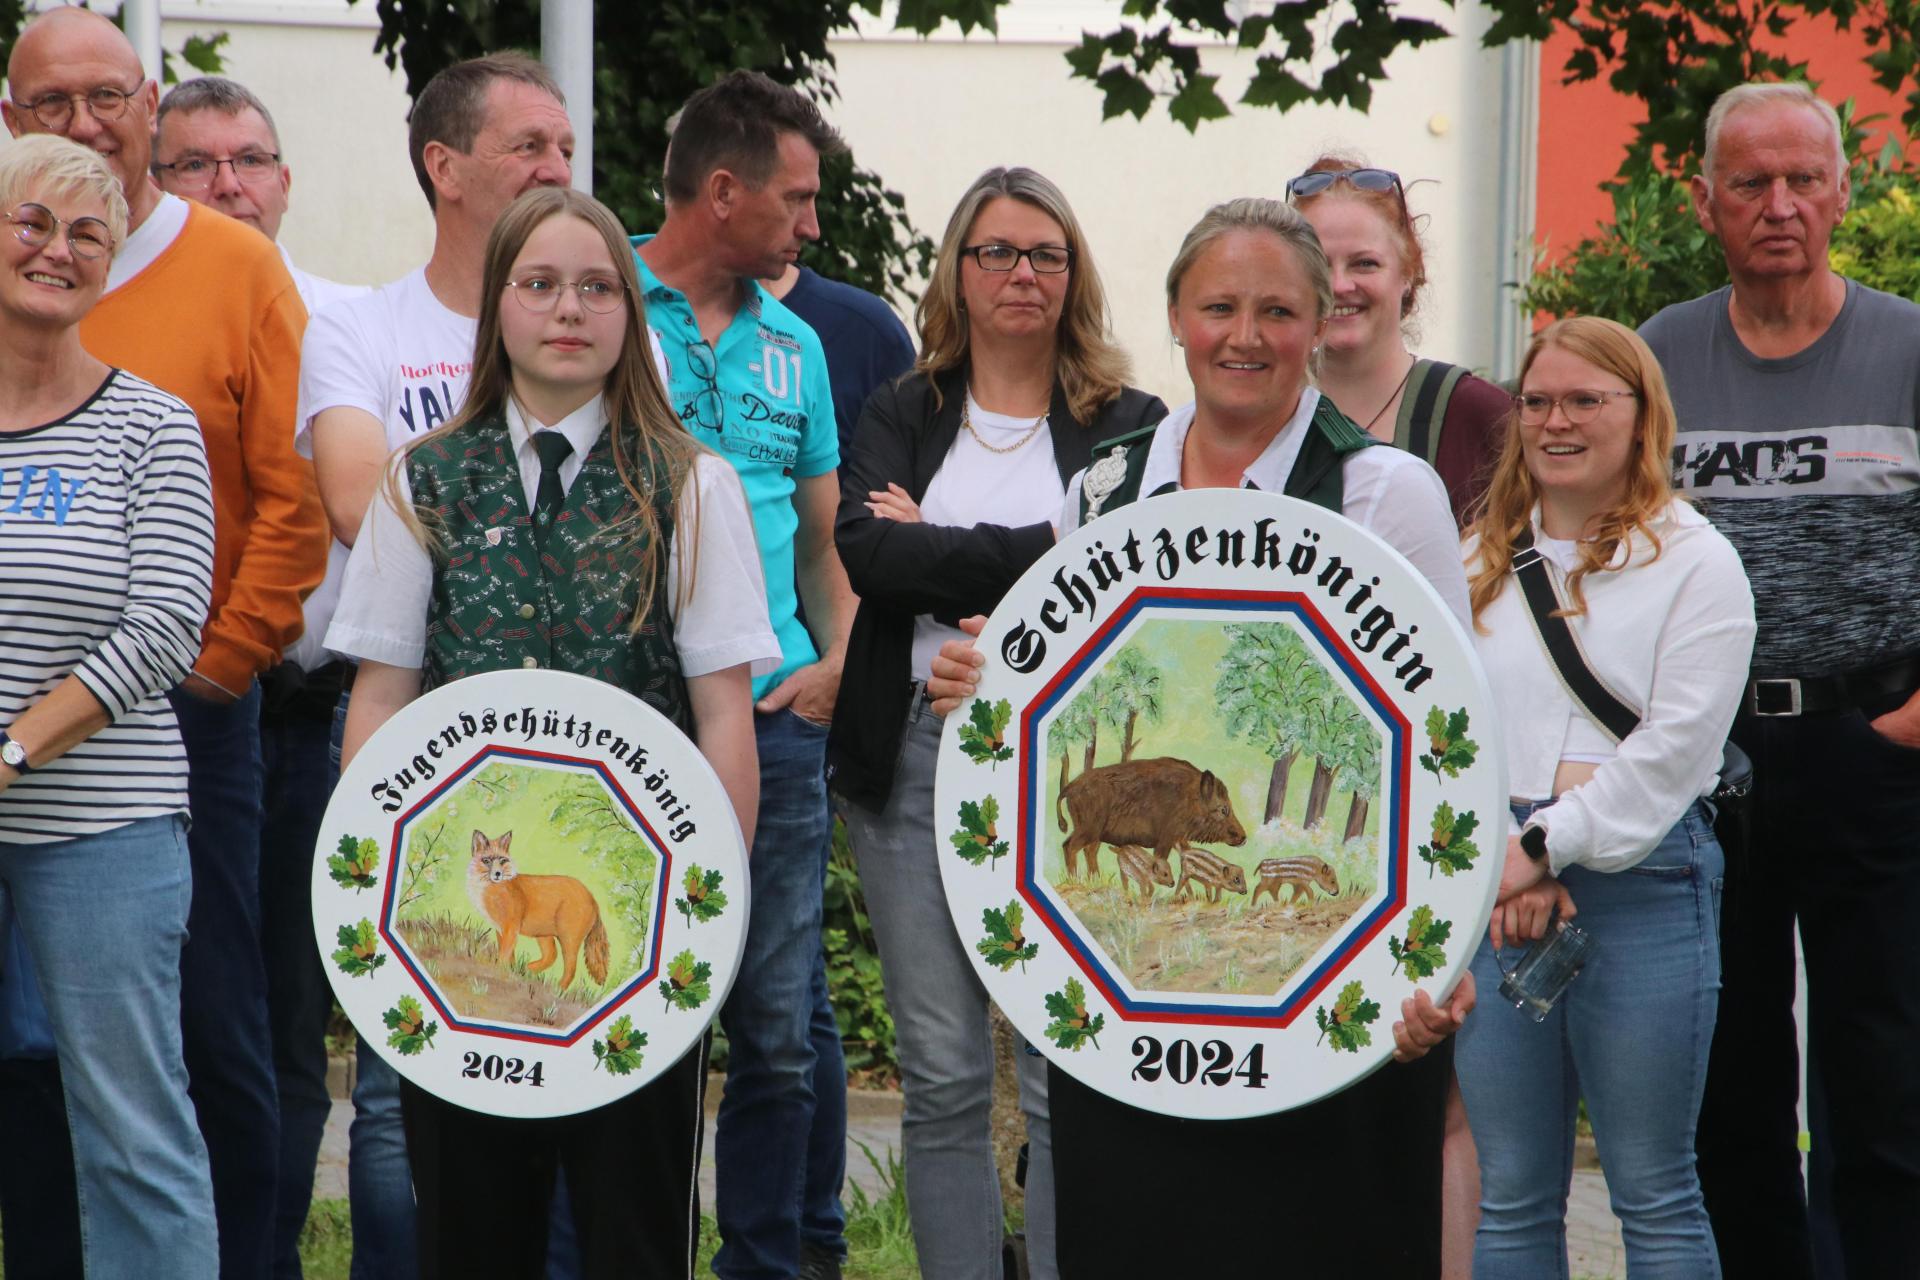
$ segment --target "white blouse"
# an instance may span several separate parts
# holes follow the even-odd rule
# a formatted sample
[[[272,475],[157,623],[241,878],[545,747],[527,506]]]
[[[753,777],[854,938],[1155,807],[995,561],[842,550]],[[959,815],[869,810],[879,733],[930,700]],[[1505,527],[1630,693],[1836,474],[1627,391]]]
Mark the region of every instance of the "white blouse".
[[[1598,767],[1590,780],[1567,791],[1529,821],[1546,828],[1549,864],[1556,873],[1573,864],[1607,872],[1626,870],[1648,855],[1692,803],[1715,785],[1723,744],[1746,684],[1755,628],[1753,598],[1738,554],[1722,534],[1689,505],[1676,499],[1653,525],[1661,546],[1657,557],[1643,534],[1617,552],[1612,565],[1581,580],[1586,612],[1567,619],[1592,667],[1606,685],[1641,714],[1641,722]],[[1586,754],[1600,732],[1565,690],[1544,649],[1518,584],[1509,582],[1478,616],[1474,640],[1499,707],[1512,794],[1523,799],[1550,797],[1557,765],[1570,754]],[[1463,548],[1469,576],[1478,568],[1478,539],[1469,536]],[[1549,553],[1548,566],[1565,600],[1565,568]],[[1542,539],[1535,508],[1535,539]]]
[[[692,591],[681,590],[689,563],[683,556],[685,537],[672,538],[667,575],[661,580],[683,676],[691,678],[747,663],[753,676],[778,669],[781,651],[769,623],[763,573],[749,510],[738,476],[723,459],[702,451],[687,482],[697,487],[698,522]],[[427,615],[433,568],[430,556],[386,498],[383,487],[375,494],[349,560],[341,601],[327,635],[327,648],[347,656],[407,668],[424,665]],[[570,488],[605,423],[601,398],[597,397],[552,428],[567,435],[575,448],[559,469],[563,486]],[[535,502],[540,467],[527,420],[511,399],[506,414],[528,507]]]

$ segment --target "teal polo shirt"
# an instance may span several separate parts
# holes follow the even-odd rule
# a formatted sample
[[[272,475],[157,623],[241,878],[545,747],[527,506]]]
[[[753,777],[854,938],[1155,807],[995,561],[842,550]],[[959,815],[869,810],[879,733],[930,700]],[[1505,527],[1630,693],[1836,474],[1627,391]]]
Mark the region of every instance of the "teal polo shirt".
[[[799,668],[817,660],[818,652],[798,616],[795,583],[795,481],[835,471],[839,458],[832,389],[823,348],[813,330],[756,282],[748,281],[749,295],[715,345],[704,341],[686,295],[662,283],[636,251],[652,236],[632,237],[648,322],[661,344],[668,372],[667,397],[692,436],[727,460],[738,474],[751,509],[765,576],[770,620],[783,652],[780,669],[753,681],[756,700]]]

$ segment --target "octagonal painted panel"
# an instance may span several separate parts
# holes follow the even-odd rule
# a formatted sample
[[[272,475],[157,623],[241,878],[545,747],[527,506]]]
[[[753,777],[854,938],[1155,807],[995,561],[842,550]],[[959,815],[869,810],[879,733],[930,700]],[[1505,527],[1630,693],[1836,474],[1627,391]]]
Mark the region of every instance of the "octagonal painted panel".
[[[1273,494],[1214,492],[1171,495],[1117,510],[1065,539],[1010,591],[983,634],[982,691],[948,723],[936,796],[949,910],[991,993],[1029,1040],[1086,1083],[1132,1104],[1181,1115],[1231,1117],[1294,1107],[1352,1083],[1387,1059],[1398,1002],[1421,984],[1438,998],[1456,982],[1490,911],[1505,844],[1505,783],[1489,694],[1466,634],[1425,580],[1385,544],[1342,517]]]
[[[559,1115],[598,1107],[638,1088],[695,1048],[737,973],[749,906],[745,853],[737,823],[721,784],[692,742],[643,702],[600,681],[538,670],[473,676],[441,687],[405,706],[363,746],[344,774],[324,818],[312,876],[316,936],[335,993],[361,1036],[415,1084],[469,1108],[504,1115]]]

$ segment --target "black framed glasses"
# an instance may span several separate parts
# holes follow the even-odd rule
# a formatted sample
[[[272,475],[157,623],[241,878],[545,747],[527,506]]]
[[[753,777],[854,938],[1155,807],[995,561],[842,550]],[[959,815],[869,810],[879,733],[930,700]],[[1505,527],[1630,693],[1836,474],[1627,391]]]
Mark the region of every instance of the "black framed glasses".
[[[1006,244],[982,244],[962,247],[960,254],[972,257],[981,270],[996,273],[1012,272],[1024,256],[1036,274],[1059,274],[1069,271],[1074,255],[1074,250],[1056,246],[1038,246],[1022,249]]]
[[[723,396],[718,384],[715,353],[705,341],[695,340],[685,344],[685,353],[689,367],[700,384],[691,402],[680,410],[683,422],[690,418],[698,427],[718,432],[724,427],[724,405]]]
[[[94,118],[102,121],[117,119],[125,113],[129,100],[139,92],[141,84],[125,90],[109,85],[102,85],[83,93],[50,92],[27,103],[14,99],[14,106],[30,113],[49,131],[63,133],[71,124],[77,102],[84,101]]]
[[[1568,422],[1574,425],[1585,425],[1596,418],[1609,400],[1617,398],[1638,399],[1637,393],[1631,391],[1574,389],[1555,397],[1540,393],[1526,393],[1513,397],[1520,422],[1529,426],[1544,425],[1557,405]]]
[[[1344,180],[1358,190],[1380,193],[1395,191],[1404,208],[1405,202],[1404,186],[1398,174],[1388,170],[1375,168],[1357,168],[1353,169],[1307,172],[1289,180],[1285,188],[1291,202],[1321,194],[1337,182]]]
[[[113,241],[106,222],[96,217],[83,217],[72,220],[60,219],[44,206],[29,201],[0,216],[16,227],[15,236],[21,243],[35,247],[46,245],[58,229],[64,225],[68,247],[77,258],[95,260],[109,256],[113,248]]]
[[[216,180],[221,165],[229,165],[237,181],[249,186],[262,185],[271,181],[278,171],[280,154],[267,152],[245,152],[230,157],[192,156],[170,163],[154,163],[155,173],[168,172],[182,189],[203,190],[211,187]]]
[[[518,280],[506,282],[517,300],[527,311],[541,314],[553,311],[564,292],[569,289],[577,291],[583,308],[599,314],[608,314],[620,309],[624,301],[625,287],[620,281],[605,276],[592,276],[576,281],[565,281],[541,274],[531,274]]]

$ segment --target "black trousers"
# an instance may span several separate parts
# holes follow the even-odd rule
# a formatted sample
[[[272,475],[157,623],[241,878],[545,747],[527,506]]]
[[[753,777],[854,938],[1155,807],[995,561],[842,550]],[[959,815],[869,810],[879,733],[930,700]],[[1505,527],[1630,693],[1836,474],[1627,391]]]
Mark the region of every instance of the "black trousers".
[[[402,1109],[416,1196],[421,1280],[484,1276],[501,1280],[538,1280],[546,1274],[548,1223],[556,1172],[564,1167],[585,1280],[689,1280],[700,1220],[696,1189],[707,1053],[704,1041],[661,1077],[617,1102],[577,1115],[547,1119],[507,1119],[459,1108],[402,1080]]]
[[[1181,1120],[1134,1108],[1093,1091],[1057,1068],[1049,1069],[1057,1212],[1058,1264],[1062,1280],[1130,1280],[1137,1277],[1257,1276],[1283,1280],[1394,1276],[1395,1280],[1435,1280],[1440,1275],[1441,1171],[1445,1102],[1453,1057],[1451,1039],[1415,1064],[1388,1064],[1347,1090],[1309,1106],[1267,1117],[1237,1121]]]
[[[1920,1270],[1920,1023],[1920,951],[1910,937],[1920,916],[1920,752],[1898,747],[1871,729],[1869,720],[1905,701],[1898,697],[1859,710],[1789,718],[1741,718],[1733,736],[1755,761],[1755,788],[1745,854],[1730,851],[1723,920],[1723,990],[1697,1141],[1701,1179],[1727,1276],[1795,1279],[1814,1276],[1797,1138],[1798,1057],[1791,1009],[1794,992],[1792,927],[1799,920],[1809,985],[1809,1048],[1824,1081],[1826,1123],[1811,1139],[1831,1156],[1831,1203],[1849,1280],[1912,1279]]]

